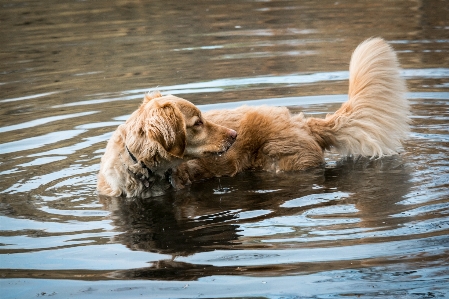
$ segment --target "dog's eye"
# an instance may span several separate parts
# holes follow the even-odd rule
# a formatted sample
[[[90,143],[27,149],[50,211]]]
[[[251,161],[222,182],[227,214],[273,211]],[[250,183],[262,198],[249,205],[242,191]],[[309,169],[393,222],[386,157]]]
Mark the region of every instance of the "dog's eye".
[[[199,126],[203,125],[203,122],[201,120],[197,120],[194,124],[194,126]]]

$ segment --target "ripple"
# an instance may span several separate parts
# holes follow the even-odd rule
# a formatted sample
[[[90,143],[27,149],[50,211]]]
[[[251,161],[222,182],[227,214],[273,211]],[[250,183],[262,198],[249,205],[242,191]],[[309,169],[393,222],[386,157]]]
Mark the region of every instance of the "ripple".
[[[60,120],[66,120],[66,119],[78,117],[85,116],[97,113],[100,111],[91,111],[87,112],[77,113],[48,117],[31,121],[24,123],[9,126],[1,127],[0,128],[0,133],[23,129],[37,126]]]
[[[162,94],[175,94],[208,93],[222,92],[225,88],[229,90],[252,86],[258,86],[263,89],[267,85],[275,85],[308,84],[321,82],[344,81],[349,79],[349,71],[336,71],[334,72],[324,72],[305,74],[296,74],[272,76],[265,76],[241,78],[236,78],[220,79],[209,81],[167,86],[159,86],[156,88],[136,89],[124,91],[119,95],[101,99],[96,98],[91,100],[75,102],[53,106],[52,108],[58,108],[80,106],[99,104],[117,101],[126,101],[139,99],[143,98],[145,92],[155,89],[161,91]],[[402,76],[409,78],[449,78],[449,68],[430,68],[428,69],[408,69],[402,70]],[[449,99],[449,93],[445,92],[419,92],[419,93],[410,93],[409,98],[434,98]],[[347,100],[347,95],[336,95],[341,103]],[[284,105],[284,101],[280,100],[273,105]],[[325,98],[332,97],[332,95],[322,95],[317,97]],[[273,101],[273,99],[261,99],[261,105],[265,101]],[[312,103],[329,103],[316,101]],[[302,105],[300,101],[295,105]],[[241,55],[252,55],[250,53]],[[303,97],[294,97],[299,99]],[[312,97],[305,97],[306,99]]]
[[[59,131],[50,133],[43,135],[6,143],[0,144],[0,154],[14,153],[15,152],[24,151],[38,148],[65,140],[72,139],[77,136],[87,131],[85,130],[67,130],[63,131]]]
[[[340,200],[340,199],[349,197],[351,195],[348,193],[342,192],[338,191],[338,192],[325,193],[317,194],[311,194],[303,197],[290,200],[281,205],[281,207],[291,208],[292,207],[299,207],[314,204],[325,202],[332,200]]]
[[[34,177],[30,179],[20,179],[19,181],[0,193],[14,194],[28,192],[40,188],[50,188],[56,183],[62,179],[75,176],[81,174],[91,174],[96,172],[100,168],[96,165],[94,165],[87,167],[78,164],[65,168],[46,174],[39,176]],[[80,179],[85,182],[87,178]],[[70,185],[64,184],[65,187]]]
[[[75,210],[69,210],[57,209],[46,207],[41,207],[40,210],[44,212],[49,214],[60,215],[68,215],[76,217],[103,217],[109,215],[109,212],[102,210],[89,210],[85,209]]]
[[[310,56],[315,55],[318,53],[314,51],[287,51],[279,52],[268,51],[266,52],[253,52],[234,54],[227,54],[219,56],[215,56],[212,60],[217,60],[240,59],[244,59],[273,57],[288,56]]]
[[[49,155],[71,155],[82,149],[85,149],[90,147],[95,144],[102,142],[106,142],[112,136],[113,132],[108,132],[101,135],[95,136],[87,137],[80,141],[76,144],[64,147],[62,147],[43,152],[32,154],[28,156],[30,157],[42,156]]]
[[[78,246],[67,248],[61,248],[57,250],[47,250],[35,252],[6,255],[2,255],[2,267],[14,269],[31,269],[54,270],[56,265],[60,269],[109,269],[113,270],[120,269],[138,268],[147,266],[148,262],[172,258],[167,255],[162,255],[154,253],[129,251],[125,246],[119,244],[99,245],[85,245],[83,246]],[[27,260],[26,264],[22,263],[23,260]]]
[[[36,159],[30,162],[25,163],[17,165],[20,167],[33,167],[35,166],[48,164],[54,162],[63,160],[67,158],[66,156],[55,156],[51,157],[45,157]]]
[[[25,100],[34,99],[42,97],[44,97],[55,94],[59,93],[60,92],[52,91],[54,92],[49,92],[37,94],[26,96],[14,98],[2,100],[0,100],[0,103],[13,102],[17,101],[21,101]]]
[[[422,251],[433,252],[432,254],[445,252],[449,246],[449,240],[444,236],[433,237],[420,239],[387,242],[372,244],[356,245],[326,248],[319,248],[272,250],[245,250],[245,252],[229,250],[224,251],[218,250],[211,252],[207,252],[197,253],[188,257],[178,257],[177,261],[187,262],[193,264],[212,265],[217,267],[222,266],[245,266],[276,265],[286,263],[301,263],[324,262],[350,260],[358,260],[362,259],[384,257],[386,253],[388,257],[392,259],[399,256],[420,255]],[[432,245],[429,249],[428,245],[440,244],[436,247]],[[389,252],[384,252],[387,247]]]
[[[223,31],[215,33],[207,34],[205,35],[209,36],[264,36],[295,35],[312,34],[318,31],[314,29],[305,29],[291,28],[286,29],[263,29],[245,30],[241,30]]]
[[[82,221],[72,221],[63,223],[59,222],[45,221],[45,222],[29,219],[20,219],[4,216],[0,216],[0,218],[2,225],[2,232],[16,232],[20,233],[22,231],[26,233],[32,230],[35,231],[44,231],[48,234],[56,234],[67,233],[91,230],[94,226],[98,229],[109,230],[113,229],[112,223],[108,220],[104,220],[98,221],[92,220],[88,222]]]

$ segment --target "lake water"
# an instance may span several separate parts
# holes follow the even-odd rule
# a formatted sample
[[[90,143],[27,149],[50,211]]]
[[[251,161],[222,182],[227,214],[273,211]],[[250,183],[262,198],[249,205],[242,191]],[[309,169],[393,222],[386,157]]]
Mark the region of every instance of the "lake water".
[[[0,25],[0,273],[1,298],[110,298],[249,298],[449,298],[449,5],[447,1],[152,1],[12,1],[1,1]],[[247,104],[287,105],[293,112],[303,111],[306,115],[323,116],[334,111],[347,99],[348,59],[358,43],[371,36],[383,36],[396,50],[408,85],[413,117],[412,133],[401,155],[378,160],[343,158],[329,152],[325,168],[303,173],[269,173],[250,171],[239,175],[195,183],[188,189],[147,200],[99,198],[95,190],[100,158],[113,131],[139,106],[145,91],[155,89],[191,100],[203,110]]]

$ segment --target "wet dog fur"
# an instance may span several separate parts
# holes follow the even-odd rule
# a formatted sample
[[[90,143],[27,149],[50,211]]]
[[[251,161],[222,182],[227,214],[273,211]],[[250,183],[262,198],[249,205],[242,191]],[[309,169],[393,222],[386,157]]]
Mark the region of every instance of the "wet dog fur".
[[[189,101],[171,95],[163,96],[158,92],[145,95],[143,102],[124,124],[120,125],[109,140],[101,160],[97,183],[97,189],[100,194],[110,196],[140,197],[144,198],[161,195],[170,187],[170,170],[181,162],[189,159],[224,153],[232,145],[236,138],[235,131],[209,121],[203,117],[201,111]]]
[[[401,148],[402,141],[407,138],[409,131],[409,104],[406,98],[406,83],[400,75],[400,68],[395,52],[382,38],[372,38],[361,43],[353,53],[350,64],[349,99],[334,113],[323,119],[311,117],[307,118],[301,113],[293,116],[287,108],[262,106],[258,107],[243,106],[232,110],[218,110],[205,113],[205,117],[216,123],[238,131],[238,137],[230,150],[218,157],[217,156],[191,160],[179,165],[172,176],[172,184],[179,189],[195,181],[212,177],[231,176],[247,169],[261,169],[269,171],[296,171],[321,166],[324,162],[324,150],[335,149],[344,155],[359,155],[379,158],[383,156],[396,154]]]

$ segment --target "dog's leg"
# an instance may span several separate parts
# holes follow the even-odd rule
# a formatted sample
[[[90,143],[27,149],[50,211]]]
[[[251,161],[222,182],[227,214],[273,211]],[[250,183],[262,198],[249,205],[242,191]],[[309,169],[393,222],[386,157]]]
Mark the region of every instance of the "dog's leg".
[[[122,195],[121,191],[117,189],[112,189],[110,185],[106,180],[103,174],[99,173],[97,177],[97,190],[99,190],[100,194],[107,195],[105,196],[117,197]]]
[[[190,160],[182,163],[173,171],[171,179],[172,186],[176,189],[181,189],[185,186],[190,184],[193,182],[215,177],[228,176],[232,176],[250,167],[250,155],[237,145],[235,148],[234,144],[229,151],[221,155],[214,155],[202,158]]]

